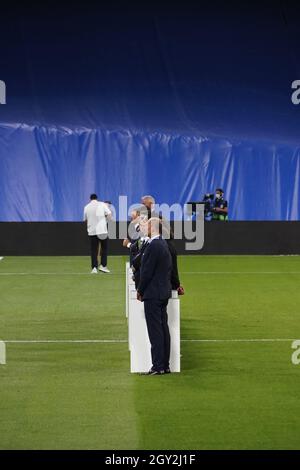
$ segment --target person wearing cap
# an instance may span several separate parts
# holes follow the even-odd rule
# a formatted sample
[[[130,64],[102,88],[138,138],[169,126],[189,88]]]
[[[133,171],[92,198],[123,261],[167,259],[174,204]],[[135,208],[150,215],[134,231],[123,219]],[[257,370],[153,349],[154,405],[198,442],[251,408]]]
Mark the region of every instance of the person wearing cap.
[[[215,198],[213,203],[212,214],[212,221],[228,221],[228,204],[227,200],[224,199],[224,192],[221,188],[217,188],[215,192]]]

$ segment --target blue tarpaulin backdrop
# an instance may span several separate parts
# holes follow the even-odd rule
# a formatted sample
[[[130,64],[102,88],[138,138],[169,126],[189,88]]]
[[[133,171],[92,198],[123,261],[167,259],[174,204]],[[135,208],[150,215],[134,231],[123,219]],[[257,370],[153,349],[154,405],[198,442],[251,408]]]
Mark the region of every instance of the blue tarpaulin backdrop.
[[[0,59],[0,79],[7,83],[7,104],[0,106],[0,221],[77,221],[82,219],[82,210],[91,192],[97,192],[102,200],[110,199],[115,206],[120,195],[127,195],[129,204],[139,202],[141,194],[153,194],[158,202],[173,204],[202,199],[204,193],[223,186],[228,203],[230,220],[296,220],[300,218],[300,108],[291,103],[291,82],[300,78],[298,43],[300,38],[299,7],[281,1],[225,3],[211,1],[207,7],[200,1],[197,6],[187,3],[165,7],[161,5],[121,7],[74,3],[72,8],[53,4],[50,9],[39,6],[14,9],[4,7],[0,36],[3,47]]]

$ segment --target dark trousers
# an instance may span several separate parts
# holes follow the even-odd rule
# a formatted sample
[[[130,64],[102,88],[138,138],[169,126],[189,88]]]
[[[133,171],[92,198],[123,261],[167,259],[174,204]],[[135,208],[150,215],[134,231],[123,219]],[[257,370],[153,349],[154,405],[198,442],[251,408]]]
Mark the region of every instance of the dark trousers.
[[[151,345],[151,350],[153,369],[159,371],[164,370],[169,368],[170,352],[170,336],[168,324],[167,308],[168,300],[162,300],[150,299],[148,300],[144,300],[144,307],[147,327],[149,338]]]
[[[101,257],[100,255],[101,261],[101,265],[104,267],[108,266],[107,265],[108,247],[108,236],[104,237],[106,238],[100,238],[99,241],[101,248]]]
[[[94,268],[98,268],[98,257],[99,243],[101,246],[101,265],[104,267],[108,266],[107,265],[108,243],[108,237],[105,238],[99,239],[97,235],[93,236],[89,236],[90,240],[91,260],[91,265],[92,269]]]

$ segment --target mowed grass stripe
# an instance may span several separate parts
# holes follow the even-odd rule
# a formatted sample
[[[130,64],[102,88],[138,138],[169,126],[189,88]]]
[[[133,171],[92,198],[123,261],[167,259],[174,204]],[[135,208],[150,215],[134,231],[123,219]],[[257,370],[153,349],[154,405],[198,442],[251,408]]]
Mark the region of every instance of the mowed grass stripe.
[[[3,448],[160,448],[298,448],[300,434],[298,388],[299,368],[291,363],[291,345],[286,342],[249,343],[227,342],[227,339],[273,339],[297,338],[299,329],[299,276],[287,273],[300,271],[300,260],[296,257],[218,257],[190,256],[179,258],[181,281],[187,293],[181,298],[182,339],[200,339],[200,342],[182,342],[182,373],[158,378],[136,376],[129,373],[129,356],[127,344],[84,344],[74,348],[69,344],[8,344],[8,364],[0,368],[0,432]],[[0,338],[20,339],[95,340],[100,338],[124,340],[128,335],[124,309],[125,291],[123,273],[126,257],[109,259],[109,267],[120,276],[68,276],[68,272],[89,272],[89,257],[23,258],[4,258],[0,272],[62,272],[64,276],[2,276],[0,280],[1,293],[0,312]],[[209,271],[216,273],[229,272],[282,272],[282,276],[205,274]],[[223,340],[219,343],[205,343],[204,339]],[[199,275],[187,274],[202,271]]]
[[[297,368],[291,365],[287,351],[278,347],[249,354],[242,348],[233,350],[229,344],[215,350],[202,344],[196,353],[186,346],[183,352],[184,374],[155,378],[135,376],[123,372],[128,363],[120,360],[122,352],[126,356],[127,351],[110,352],[109,364],[99,348],[97,356],[92,351],[76,356],[61,346],[54,351],[44,346],[42,358],[41,351],[34,348],[27,356],[21,350],[15,360],[15,367],[10,370],[14,386],[9,391],[9,396],[4,398],[6,402],[14,403],[10,423],[3,422],[1,427],[8,426],[1,448],[55,448],[115,448],[177,449],[252,448],[296,448],[299,444],[297,416],[286,416],[286,409],[299,410],[298,395],[293,383],[297,378]],[[133,384],[134,390],[132,398],[134,409],[128,408],[128,390]],[[280,387],[274,388],[277,378],[284,373],[286,377]],[[282,425],[289,428],[291,435],[280,432]],[[273,412],[279,402],[284,403],[284,408]],[[21,390],[22,403],[18,402]],[[9,442],[7,436],[13,437]]]
[[[283,343],[261,344],[249,349],[240,344],[224,343],[215,347],[201,343],[197,345],[185,343],[183,350],[182,365],[184,373],[163,377],[158,381],[150,381],[145,377],[135,377],[135,402],[140,421],[141,448],[150,449],[228,449],[299,449],[300,444],[299,427],[299,417],[300,407],[296,383],[299,378],[300,369],[293,365],[290,360],[291,350]]]
[[[84,344],[80,349],[80,353],[67,345],[60,344],[52,345],[38,345],[30,344],[25,349],[20,345],[8,345],[9,364],[0,367],[1,389],[0,411],[1,415],[0,430],[0,449],[109,449],[138,448],[139,440],[134,398],[134,390],[129,370],[127,346],[119,345],[96,345]]]

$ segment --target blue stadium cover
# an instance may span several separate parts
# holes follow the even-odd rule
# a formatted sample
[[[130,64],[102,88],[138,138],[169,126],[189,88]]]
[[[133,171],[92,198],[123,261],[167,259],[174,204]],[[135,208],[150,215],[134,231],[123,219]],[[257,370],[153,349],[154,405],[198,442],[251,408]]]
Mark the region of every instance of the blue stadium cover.
[[[182,2],[181,6],[156,4],[126,7],[114,4],[106,6],[84,2],[67,7],[60,3],[48,8],[42,5],[31,9],[23,4],[17,9],[2,7],[0,38],[3,47],[0,57],[0,79],[6,83],[6,104],[0,105],[0,221],[78,221],[82,219],[82,210],[91,192],[97,192],[100,198],[117,205],[119,195],[128,195],[128,205],[139,202],[141,194],[152,194],[158,202],[173,204],[202,199],[204,193],[222,187],[229,202],[230,220],[298,220],[300,213],[299,183],[300,179],[300,106],[292,103],[292,82],[300,78],[299,55],[299,6],[278,1],[226,3],[210,1],[193,4]]]

